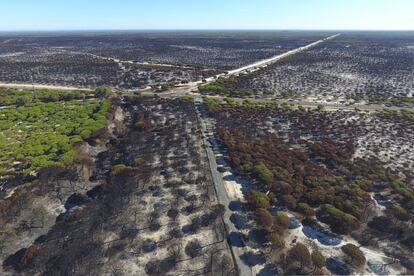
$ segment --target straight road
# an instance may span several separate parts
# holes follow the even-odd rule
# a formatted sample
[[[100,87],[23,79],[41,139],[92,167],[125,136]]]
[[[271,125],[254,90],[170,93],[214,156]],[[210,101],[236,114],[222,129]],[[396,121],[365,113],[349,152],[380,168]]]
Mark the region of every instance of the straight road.
[[[66,86],[53,85],[39,84],[19,83],[10,83],[0,82],[0,87],[10,88],[25,89],[30,89],[30,90],[34,88],[37,89],[41,89],[60,90],[64,91],[69,90],[93,90],[89,88],[76,87]]]
[[[268,59],[262,60],[249,65],[247,65],[243,67],[229,71],[227,75],[236,75],[248,70],[254,69],[272,64],[285,58],[307,50],[320,44],[328,40],[334,39],[342,34],[339,33],[320,40],[307,45],[295,49],[276,56],[272,57]]]
[[[328,40],[333,39],[341,34],[335,34],[335,35],[328,37],[305,46],[300,47],[295,49],[276,56],[247,65],[230,71],[226,74],[222,73],[212,77],[208,78],[203,81],[190,82],[190,83],[183,85],[179,85],[170,89],[163,94],[176,94],[179,96],[187,94],[194,90],[197,90],[198,85],[206,83],[214,82],[217,78],[232,75],[236,75],[249,70],[258,68],[272,64],[290,56],[309,49]],[[84,90],[89,88],[72,87],[66,86],[59,86],[38,84],[20,83],[22,84],[6,83],[0,83],[0,87],[5,87],[27,89],[45,89],[68,90]],[[79,52],[77,53],[87,54],[94,57],[112,61],[120,64],[125,63],[134,63],[134,61],[125,61],[110,57],[105,57],[93,54],[87,53]],[[181,66],[173,66],[178,68]],[[138,91],[143,89],[137,89]]]
[[[203,135],[203,142],[206,149],[214,185],[217,195],[219,203],[224,205],[226,207],[226,211],[223,217],[226,229],[227,235],[228,237],[230,233],[236,233],[239,231],[230,220],[231,213],[232,213],[229,207],[231,201],[228,195],[223,182],[222,175],[219,173],[215,155],[213,149],[212,142],[207,138],[214,139],[213,135],[207,127],[206,123],[204,120],[205,115],[205,110],[202,109],[202,105],[203,101],[201,97],[197,97],[195,101],[198,119],[200,124]],[[245,252],[242,247],[237,247],[229,243],[230,249],[232,250],[232,254],[238,268],[240,276],[253,276],[251,268],[244,263],[239,257]]]
[[[331,40],[341,35],[340,33],[339,33],[323,39],[312,43],[289,51],[279,55],[274,56],[268,59],[258,61],[248,65],[235,69],[231,70],[226,73],[222,73],[212,77],[210,77],[202,81],[191,82],[185,85],[181,85],[170,89],[170,92],[175,93],[184,93],[192,90],[197,89],[198,85],[205,83],[209,83],[214,82],[217,78],[222,77],[233,75],[237,75],[244,72],[249,70],[256,69],[275,63],[283,59],[296,54],[307,50],[329,40]]]

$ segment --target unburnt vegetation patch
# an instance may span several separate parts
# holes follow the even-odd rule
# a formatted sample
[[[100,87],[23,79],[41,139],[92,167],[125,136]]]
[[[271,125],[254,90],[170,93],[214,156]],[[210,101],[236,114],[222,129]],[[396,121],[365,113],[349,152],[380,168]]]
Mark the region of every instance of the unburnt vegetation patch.
[[[38,172],[41,168],[55,166],[64,166],[73,160],[74,154],[73,145],[84,140],[96,135],[106,127],[106,114],[110,105],[105,99],[75,100],[71,97],[66,97],[65,93],[51,92],[46,97],[46,93],[40,93],[39,97],[34,99],[32,93],[28,91],[5,90],[0,97],[1,101],[12,104],[0,110],[0,171],[3,175],[20,173],[25,174],[32,172]]]

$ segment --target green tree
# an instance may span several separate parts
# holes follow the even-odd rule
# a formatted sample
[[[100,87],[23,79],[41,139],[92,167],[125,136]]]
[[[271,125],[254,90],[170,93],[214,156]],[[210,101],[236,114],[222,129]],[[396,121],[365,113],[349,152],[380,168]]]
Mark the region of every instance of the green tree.
[[[266,209],[270,207],[270,205],[268,197],[265,193],[255,190],[253,190],[246,194],[246,200],[256,208],[261,208]]]
[[[94,92],[95,96],[101,98],[105,98],[112,94],[112,90],[108,87],[106,86],[103,86],[96,88]]]
[[[123,171],[127,169],[127,168],[128,167],[123,164],[116,164],[118,165],[114,165],[111,170],[111,176],[115,176],[117,175]]]
[[[288,228],[290,221],[290,220],[287,214],[284,212],[279,211],[279,212],[276,213],[274,219],[273,228],[277,233],[282,234]]]
[[[27,96],[21,96],[16,99],[16,105],[17,107],[24,106],[30,103],[31,102],[31,98]]]
[[[299,212],[307,217],[310,217],[314,215],[315,213],[314,209],[306,203],[300,202],[297,206],[298,212]]]
[[[259,180],[265,182],[263,183],[270,184],[273,180],[273,173],[267,168],[265,164],[261,162],[258,165],[254,166],[254,172],[259,179]]]
[[[340,233],[348,233],[359,228],[360,225],[358,221],[354,216],[344,212],[330,204],[324,204],[321,209],[321,214],[320,219],[324,222],[330,224],[333,230]]]
[[[139,167],[143,165],[145,161],[143,157],[138,157],[134,159],[133,166],[135,167]]]
[[[366,259],[363,253],[356,245],[347,243],[349,244],[347,244],[341,247],[341,250],[350,258],[351,262],[357,266],[362,266],[365,264],[366,260]]]
[[[320,269],[323,268],[326,264],[326,260],[322,253],[320,251],[316,250],[312,252],[311,257],[313,263],[315,267],[316,270],[316,268]]]

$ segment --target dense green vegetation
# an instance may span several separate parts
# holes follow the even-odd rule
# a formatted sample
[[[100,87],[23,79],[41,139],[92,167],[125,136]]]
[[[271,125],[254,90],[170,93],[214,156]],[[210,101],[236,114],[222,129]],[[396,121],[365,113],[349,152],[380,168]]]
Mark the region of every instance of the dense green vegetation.
[[[16,171],[26,173],[37,171],[41,168],[46,167],[63,165],[71,161],[73,157],[73,152],[72,145],[76,142],[89,138],[96,132],[105,127],[106,121],[106,113],[109,107],[109,103],[103,100],[101,101],[96,100],[84,102],[74,101],[52,102],[48,103],[36,102],[29,105],[4,109],[0,110],[0,171],[7,172],[11,172]]]
[[[226,96],[237,97],[249,97],[254,95],[254,93],[250,90],[237,87],[236,82],[235,84],[236,77],[234,76],[231,76],[227,77],[222,77],[218,78],[215,82],[202,85],[199,88],[199,92],[203,94],[214,94]]]
[[[0,88],[0,105],[14,105],[21,106],[29,104],[43,102],[45,103],[50,102],[67,101],[85,99],[83,98],[92,96],[96,92],[87,90],[65,91],[55,91],[43,89],[37,90],[33,94],[33,91],[19,89],[9,88]],[[101,91],[102,89],[98,90]]]
[[[325,204],[322,206],[322,210],[320,218],[321,220],[334,226],[335,227],[339,227],[342,229],[333,229],[338,231],[339,232],[350,232],[356,229],[360,226],[358,221],[353,215],[346,213],[330,204]]]
[[[186,95],[186,96],[181,97],[181,99],[183,102],[190,103],[194,101],[194,97],[190,95]]]
[[[273,180],[273,175],[272,171],[269,170],[264,163],[260,162],[258,165],[254,166],[254,172],[257,176],[259,180],[267,184],[270,184]]]
[[[380,111],[381,114],[385,116],[394,116],[400,118],[398,119],[414,120],[414,112],[405,109],[401,109],[400,111],[388,109],[384,109]]]

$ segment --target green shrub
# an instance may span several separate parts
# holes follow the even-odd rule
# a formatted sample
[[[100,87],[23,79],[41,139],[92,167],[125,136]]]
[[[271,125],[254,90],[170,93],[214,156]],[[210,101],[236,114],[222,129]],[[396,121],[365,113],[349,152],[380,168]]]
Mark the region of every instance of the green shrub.
[[[304,215],[308,217],[310,217],[314,215],[315,213],[313,208],[306,203],[300,202],[297,206],[298,212],[299,212]]]
[[[256,176],[257,176],[259,180],[267,184],[270,184],[273,180],[273,173],[268,169],[264,163],[259,163],[258,165],[254,166],[254,172]]]
[[[194,97],[190,95],[186,95],[186,96],[181,97],[181,101],[188,103],[190,103],[194,102]]]
[[[275,215],[274,220],[274,224],[280,229],[285,230],[288,228],[290,221],[289,217],[288,216],[285,212],[278,211]]]
[[[321,221],[328,223],[332,228],[335,231],[339,233],[348,233],[352,231],[357,229],[360,225],[357,219],[353,216],[342,211],[342,210],[338,209],[332,205],[328,204],[324,204],[321,209],[321,218],[320,216]]]
[[[112,94],[112,90],[109,87],[103,86],[96,88],[94,92],[95,96],[101,98],[105,98]]]
[[[24,174],[32,172],[36,172],[43,167],[58,166],[64,166],[70,163],[73,159],[73,153],[72,148],[73,144],[88,138],[93,133],[104,126],[106,120],[105,115],[109,106],[106,102],[94,101],[83,102],[71,101],[65,101],[44,103],[37,100],[29,105],[19,107],[0,110],[0,160],[4,161],[2,167],[11,167],[10,172],[14,170],[13,162],[19,162],[25,164],[19,166],[20,173]],[[7,143],[8,139],[14,143]],[[40,90],[40,97],[43,95]]]
[[[139,167],[143,165],[145,161],[143,157],[138,157],[134,159],[133,166],[135,167]]]
[[[350,257],[352,263],[353,263],[358,266],[361,266],[365,264],[366,260],[366,259],[363,253],[358,247],[353,244],[347,244],[343,246],[342,245],[341,249],[346,255]]]
[[[311,255],[312,263],[313,261],[314,266],[320,269],[324,267],[326,264],[326,260],[322,253],[320,251],[316,250],[314,250]]]
[[[118,165],[114,165],[111,170],[111,176],[115,176],[124,171],[128,168],[128,167],[123,164],[116,164]]]
[[[253,164],[250,162],[246,162],[242,163],[239,167],[239,170],[242,172],[247,173],[251,172],[253,168]]]
[[[393,189],[403,196],[405,198],[409,200],[413,199],[413,195],[412,191],[411,191],[405,187],[405,185],[401,179],[397,179],[393,181],[392,181],[391,185]]]
[[[227,105],[232,106],[236,106],[240,105],[238,103],[234,98],[227,97],[223,99],[225,100],[224,101]]]
[[[220,107],[221,105],[221,101],[218,99],[210,97],[203,97],[204,102],[206,103],[208,107],[211,111],[216,109]]]
[[[222,84],[215,82],[213,83],[211,83],[199,86],[199,88],[198,88],[200,93],[213,93],[222,95],[226,95],[230,93],[229,92],[227,88]]]
[[[282,194],[287,195],[291,194],[293,190],[292,186],[287,182],[285,181],[278,181],[275,186]]]
[[[269,199],[268,199],[267,195],[261,192],[256,190],[251,190],[246,196],[247,199],[249,203],[253,205],[256,208],[261,208],[266,209],[270,207]]]

